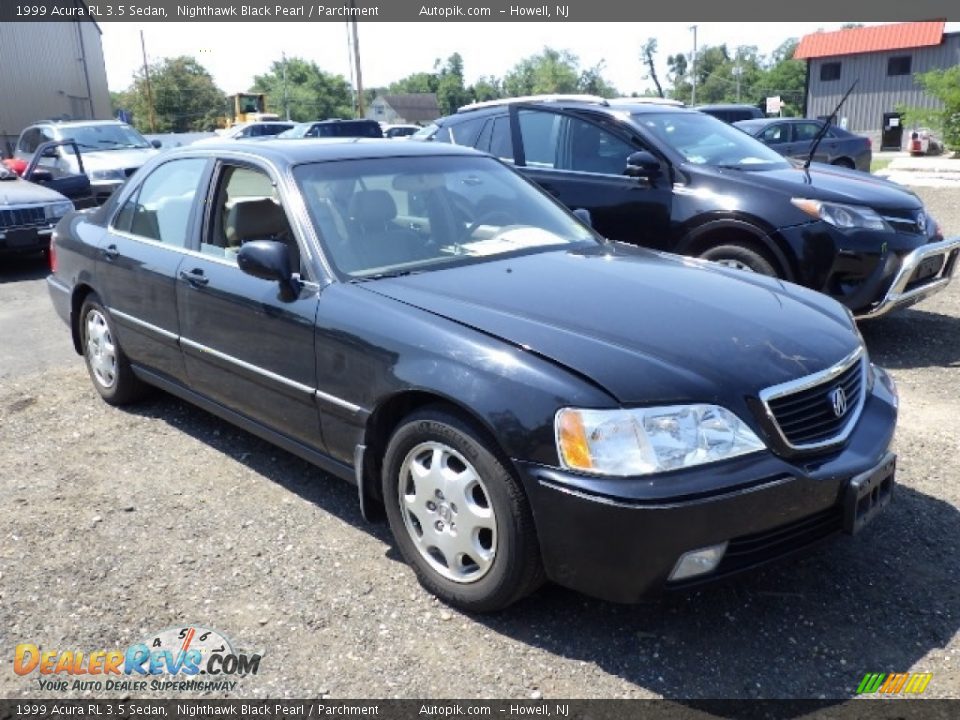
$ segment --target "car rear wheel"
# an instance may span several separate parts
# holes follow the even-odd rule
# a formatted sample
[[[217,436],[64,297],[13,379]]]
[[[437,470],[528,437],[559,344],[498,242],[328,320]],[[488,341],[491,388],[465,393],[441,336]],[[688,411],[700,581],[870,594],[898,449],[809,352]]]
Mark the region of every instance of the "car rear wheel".
[[[849,169],[856,169],[855,163],[851,160],[847,158],[838,158],[832,162],[832,164],[839,167],[843,167]]]
[[[85,361],[95,389],[106,402],[113,405],[123,405],[139,399],[144,393],[146,386],[135,376],[125,355],[117,342],[114,327],[108,313],[96,295],[90,295],[84,300],[79,317],[79,327]]]
[[[738,244],[732,243],[713,247],[702,253],[700,257],[728,267],[774,277],[779,276],[775,268],[769,260],[754,249]]]
[[[414,570],[423,587],[449,604],[471,612],[499,611],[537,588],[544,581],[539,549],[528,501],[518,481],[472,425],[439,408],[414,413],[401,424],[388,443],[383,466],[383,492],[388,520],[400,552]]]

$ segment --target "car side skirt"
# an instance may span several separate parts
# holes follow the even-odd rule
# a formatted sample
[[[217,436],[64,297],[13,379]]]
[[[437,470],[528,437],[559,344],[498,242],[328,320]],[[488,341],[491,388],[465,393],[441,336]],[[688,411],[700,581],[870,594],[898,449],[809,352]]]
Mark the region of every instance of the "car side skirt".
[[[352,484],[356,484],[356,476],[353,468],[285,435],[263,425],[163,376],[133,363],[132,368],[136,376],[144,381],[205,410],[238,427],[299,457],[316,466],[320,469]]]

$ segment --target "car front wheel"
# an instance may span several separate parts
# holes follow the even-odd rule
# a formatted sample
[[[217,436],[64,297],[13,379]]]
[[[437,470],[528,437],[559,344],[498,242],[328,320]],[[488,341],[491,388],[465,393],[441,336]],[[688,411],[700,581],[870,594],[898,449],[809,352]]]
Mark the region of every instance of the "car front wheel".
[[[772,263],[765,257],[751,248],[738,244],[731,243],[711,248],[702,253],[700,257],[728,267],[774,277],[778,275]]]
[[[123,405],[140,398],[144,394],[145,386],[133,373],[128,360],[117,342],[115,330],[107,312],[96,295],[90,295],[83,302],[79,318],[81,339],[84,356],[91,379],[96,390],[105,401],[113,405]]]
[[[468,611],[487,612],[502,609],[536,589],[544,580],[538,545],[528,501],[518,481],[472,425],[442,409],[420,411],[407,418],[392,436],[386,451],[383,468],[383,491],[388,519],[399,549],[426,589],[449,604]]]

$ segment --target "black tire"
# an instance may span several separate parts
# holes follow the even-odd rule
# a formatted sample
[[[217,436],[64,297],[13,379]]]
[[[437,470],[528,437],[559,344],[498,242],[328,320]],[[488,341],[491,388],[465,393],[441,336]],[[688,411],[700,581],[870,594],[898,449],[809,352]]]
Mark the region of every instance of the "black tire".
[[[407,417],[391,437],[384,456],[382,482],[386,514],[398,548],[425,588],[449,605],[471,612],[490,612],[503,609],[538,588],[545,581],[535,529],[528,501],[518,481],[479,432],[467,422],[441,408],[426,408]],[[495,530],[486,536],[492,543],[492,558],[477,562],[464,553],[459,562],[447,561],[442,551],[425,558],[432,538],[443,543],[442,532],[435,532],[438,522],[453,537],[457,521],[467,528],[481,552],[483,530],[475,532],[471,525],[473,517],[465,507],[456,507],[456,497],[470,504],[469,496],[486,499],[476,506],[492,510]],[[463,473],[448,488],[450,497],[432,495],[426,478],[415,479],[411,471],[401,472],[419,458],[434,457],[435,448],[447,448],[444,468]],[[473,470],[479,481],[468,495],[460,495],[459,478],[468,475]],[[423,495],[401,509],[401,481],[406,499],[413,487],[415,495]],[[474,572],[457,580],[443,575],[445,565],[451,573]],[[428,510],[426,500],[434,501],[434,511]]]
[[[778,277],[778,273],[772,263],[763,255],[751,248],[735,243],[731,243],[710,248],[701,254],[701,258],[740,269],[772,277]]]
[[[116,339],[115,327],[111,318],[97,296],[91,293],[84,299],[77,321],[82,350],[89,374],[94,387],[100,395],[107,403],[117,406],[128,404],[140,399],[146,392],[147,386],[134,375],[129,362]],[[96,327],[103,327],[104,333],[98,338],[91,338],[91,322]],[[108,360],[104,351],[104,339],[112,346],[112,363]]]
[[[838,158],[832,162],[832,164],[839,167],[843,167],[849,169],[856,169],[855,163],[851,160],[847,158]]]

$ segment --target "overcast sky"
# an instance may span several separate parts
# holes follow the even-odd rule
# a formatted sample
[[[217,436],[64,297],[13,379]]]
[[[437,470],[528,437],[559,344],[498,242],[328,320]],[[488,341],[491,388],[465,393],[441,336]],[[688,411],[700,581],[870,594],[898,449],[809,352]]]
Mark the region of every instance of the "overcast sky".
[[[659,39],[658,71],[662,83],[666,84],[666,56],[692,50],[693,36],[689,23],[376,23],[360,22],[359,29],[364,87],[384,86],[414,72],[432,70],[434,61],[458,52],[463,56],[467,84],[483,74],[501,76],[520,59],[540,51],[545,45],[574,52],[586,68],[604,61],[604,76],[623,93],[640,92],[652,84],[642,78],[646,73],[639,59],[640,48],[650,35]],[[228,93],[247,90],[256,74],[262,73],[283,52],[315,61],[323,70],[351,78],[346,23],[101,23],[109,86],[112,91],[128,88],[133,72],[141,65],[140,30],[144,31],[149,61],[180,55],[193,55],[213,76],[220,88]],[[838,29],[844,23],[767,23],[698,23],[697,40],[700,47],[725,43],[731,48],[741,45],[754,45],[766,56],[786,39],[817,31]],[[960,30],[960,23],[947,23],[947,31]]]

